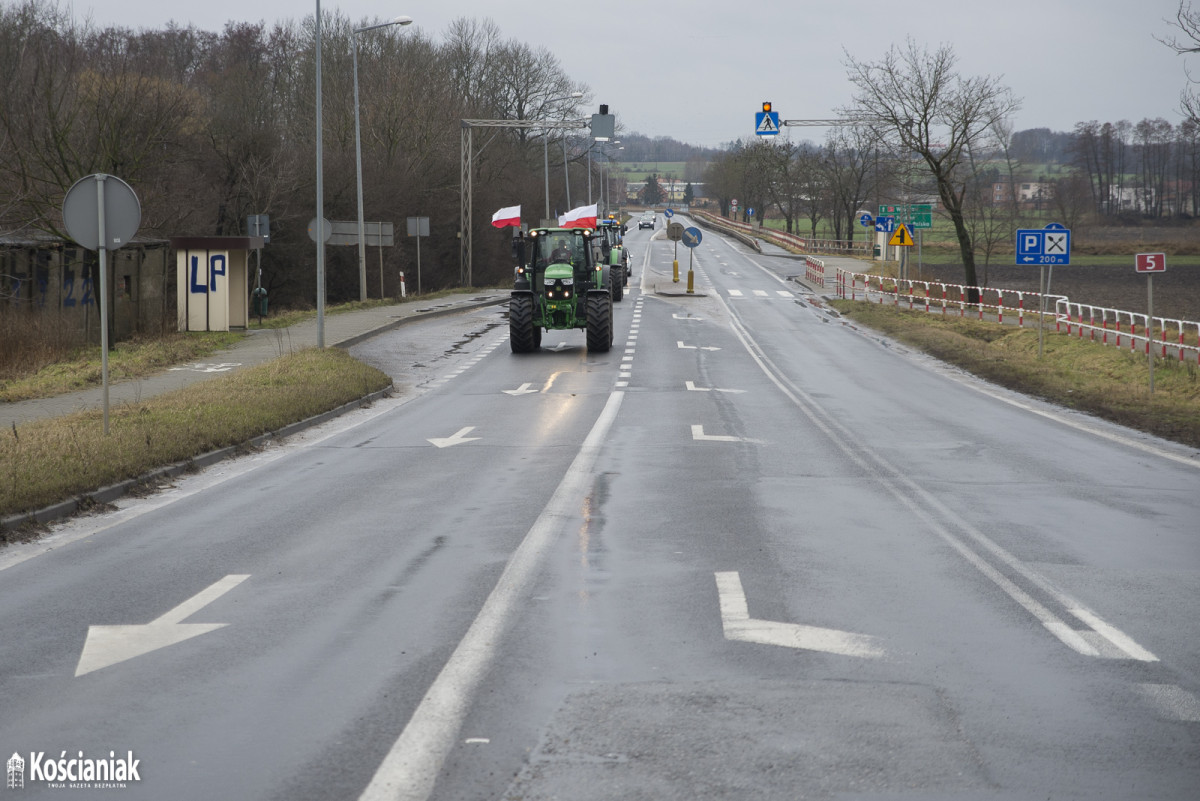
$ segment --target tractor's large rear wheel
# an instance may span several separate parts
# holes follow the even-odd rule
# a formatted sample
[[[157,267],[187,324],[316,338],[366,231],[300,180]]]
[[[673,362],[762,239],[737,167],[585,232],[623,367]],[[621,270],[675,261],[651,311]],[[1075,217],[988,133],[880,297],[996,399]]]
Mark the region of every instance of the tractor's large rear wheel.
[[[609,352],[613,339],[612,313],[613,309],[612,296],[610,292],[589,292],[587,299],[587,319],[586,340],[588,352]]]
[[[533,324],[533,295],[515,294],[511,298],[509,304],[510,345],[512,353],[528,353],[537,350],[540,346],[540,329]]]

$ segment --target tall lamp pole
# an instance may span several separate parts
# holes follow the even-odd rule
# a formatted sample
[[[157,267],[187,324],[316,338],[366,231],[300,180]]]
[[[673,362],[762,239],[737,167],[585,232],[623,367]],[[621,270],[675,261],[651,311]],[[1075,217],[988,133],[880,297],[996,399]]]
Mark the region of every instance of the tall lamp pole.
[[[544,147],[544,172],[545,194],[545,215],[544,219],[549,219],[550,214],[549,193],[548,143],[549,133],[548,129],[543,141]],[[574,92],[568,95],[546,101],[547,106],[548,105],[568,99],[577,99],[583,97],[583,92]]]
[[[315,23],[315,59],[316,151],[316,198],[317,254],[317,348],[324,348],[325,265],[323,194],[323,165],[322,152],[323,146],[321,56],[321,16],[320,0],[316,0]]]
[[[366,256],[361,145],[358,73],[357,64],[357,48],[358,34],[377,29],[397,25],[405,26],[413,22],[412,18],[407,16],[399,16],[390,21],[355,29],[352,36],[353,83],[354,98],[357,191],[359,269],[360,291],[360,301],[367,300],[366,275]]]

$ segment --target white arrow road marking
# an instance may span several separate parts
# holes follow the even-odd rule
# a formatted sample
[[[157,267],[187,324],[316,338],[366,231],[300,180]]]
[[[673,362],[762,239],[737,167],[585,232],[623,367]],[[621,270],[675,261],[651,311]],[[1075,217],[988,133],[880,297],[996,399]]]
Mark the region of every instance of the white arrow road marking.
[[[675,319],[683,320],[702,321],[704,320],[704,318],[688,314],[682,315],[678,314],[674,314],[671,316]]]
[[[1139,694],[1156,709],[1158,713],[1167,718],[1187,722],[1200,722],[1200,699],[1191,693],[1175,685],[1143,683],[1134,685]]]
[[[745,392],[745,390],[723,390],[718,386],[697,386],[689,381],[684,381],[683,385],[688,388],[688,392]]]
[[[172,367],[167,370],[174,371],[191,371],[205,373],[225,372],[237,367],[241,366],[241,363],[194,363],[185,365]]]
[[[430,438],[426,440],[440,449],[453,446],[480,439],[475,437],[466,437],[465,435],[474,430],[474,427],[464,427],[450,437],[446,438]]]
[[[697,349],[709,351],[718,351],[722,348],[711,346],[704,346],[686,345],[681,341],[677,341],[677,347],[680,349]]]
[[[724,435],[706,435],[703,429],[703,425],[691,425],[692,436],[694,441],[731,442],[742,442],[754,444],[763,444],[761,440]]]
[[[517,396],[525,394],[536,393],[540,390],[531,389],[532,385],[531,383],[523,383],[518,389],[512,390],[504,390],[504,394],[509,394],[513,396]]]
[[[884,651],[871,636],[799,624],[791,624],[750,618],[743,588],[737,571],[715,572],[724,635],[726,639],[875,659],[884,655]]]
[[[691,381],[684,381],[683,385],[688,388],[688,392],[745,392],[745,390],[723,390],[718,386],[697,386]]]
[[[567,342],[561,342],[553,348],[548,349],[554,352],[559,352],[567,347]]]
[[[248,575],[229,575],[147,624],[138,625],[90,626],[75,674],[77,677],[223,627],[228,624],[185,624],[181,622],[232,589],[250,576]]]

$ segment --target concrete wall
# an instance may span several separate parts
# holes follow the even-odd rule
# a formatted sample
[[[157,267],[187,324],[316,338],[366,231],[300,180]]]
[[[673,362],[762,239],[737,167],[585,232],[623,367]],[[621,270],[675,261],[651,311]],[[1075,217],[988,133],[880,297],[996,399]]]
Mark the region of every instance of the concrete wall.
[[[98,254],[70,244],[0,241],[0,316],[33,313],[55,316],[58,324],[74,329],[84,341],[99,341],[100,325]],[[137,334],[157,334],[174,328],[174,269],[168,270],[169,244],[162,241],[133,244],[107,254],[110,339],[117,342]]]

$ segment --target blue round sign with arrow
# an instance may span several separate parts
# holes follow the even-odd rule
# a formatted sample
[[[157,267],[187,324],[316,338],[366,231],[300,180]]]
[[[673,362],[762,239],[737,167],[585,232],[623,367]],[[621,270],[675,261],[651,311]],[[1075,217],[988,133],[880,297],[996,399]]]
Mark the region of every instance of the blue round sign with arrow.
[[[685,245],[690,248],[695,248],[702,242],[702,232],[697,227],[689,227],[685,229],[682,240]]]

